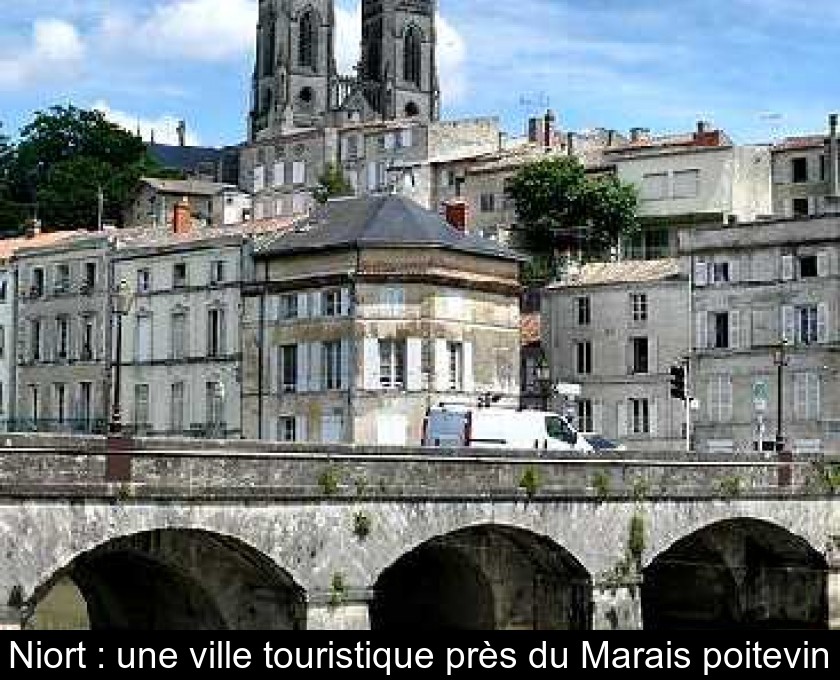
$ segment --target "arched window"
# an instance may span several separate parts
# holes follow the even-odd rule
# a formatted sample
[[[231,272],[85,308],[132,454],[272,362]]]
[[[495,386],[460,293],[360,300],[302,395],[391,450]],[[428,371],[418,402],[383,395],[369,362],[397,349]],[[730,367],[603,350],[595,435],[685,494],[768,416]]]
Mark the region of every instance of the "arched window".
[[[421,83],[422,65],[422,57],[421,48],[422,38],[418,29],[414,27],[410,27],[405,33],[404,42],[404,80],[417,86],[420,87]]]
[[[263,46],[262,73],[263,76],[270,76],[274,73],[276,57],[276,22],[274,17],[270,17],[267,31],[264,32],[265,41]]]
[[[317,65],[317,57],[318,23],[313,11],[309,10],[301,18],[299,24],[299,40],[298,61],[300,66],[315,69]]]

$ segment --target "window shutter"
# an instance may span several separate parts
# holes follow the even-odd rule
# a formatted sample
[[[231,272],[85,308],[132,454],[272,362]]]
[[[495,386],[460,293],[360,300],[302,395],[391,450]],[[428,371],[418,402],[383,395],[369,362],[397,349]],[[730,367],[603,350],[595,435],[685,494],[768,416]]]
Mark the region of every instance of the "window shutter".
[[[708,345],[708,316],[707,312],[700,312],[696,314],[695,333],[695,349],[705,349]]]
[[[442,392],[449,390],[449,358],[447,350],[447,341],[444,339],[436,339],[434,355],[435,363],[435,389]]]
[[[310,350],[309,365],[309,383],[310,391],[322,391],[325,387],[323,379],[323,343],[319,342],[314,342],[309,345]]]
[[[617,404],[617,430],[619,438],[628,434],[628,409],[626,401],[622,400]]]
[[[739,311],[733,311],[729,313],[729,347],[732,349],[740,349],[740,342],[741,326],[740,321],[741,315]]]
[[[708,283],[708,263],[700,261],[695,263],[694,268],[694,281],[695,287],[705,287]]]
[[[727,376],[722,379],[721,390],[721,408],[722,418],[725,422],[729,422],[732,418],[733,394],[733,388],[731,376]]]
[[[294,161],[292,167],[292,171],[293,175],[292,179],[294,184],[304,184],[306,175],[306,167],[304,162],[300,161]]]
[[[378,188],[378,166],[376,162],[369,162],[367,166],[367,183],[368,191],[373,192]]]
[[[741,256],[740,263],[740,279],[743,281],[750,281],[754,280],[752,272],[751,261],[750,255],[745,255]]]
[[[345,338],[340,341],[340,388],[346,390],[350,388],[350,340]]]
[[[655,335],[648,338],[648,372],[651,374],[658,374],[658,339]]]
[[[829,251],[822,251],[817,254],[817,275],[824,278],[830,276],[830,255]]]
[[[819,343],[825,343],[829,342],[829,309],[827,303],[821,303],[817,305],[817,339]]]
[[[319,318],[321,315],[321,292],[319,291],[310,293],[309,316],[312,318]]]
[[[741,333],[740,346],[743,348],[748,349],[752,347],[752,332],[753,314],[752,310],[744,310],[741,315]]]
[[[797,420],[805,419],[807,412],[807,374],[794,374],[794,415]]]
[[[392,133],[388,133],[384,135],[384,144],[385,150],[393,150],[395,146],[395,135]]]
[[[309,385],[309,348],[306,343],[296,345],[297,381],[297,391],[301,393],[308,392],[310,388]]]
[[[344,137],[341,141],[341,153],[342,159],[347,160],[349,157],[349,137]]]
[[[363,346],[364,352],[363,374],[364,378],[363,384],[365,390],[376,390],[380,389],[380,368],[379,345],[378,339],[374,338],[365,338]]]
[[[594,432],[603,433],[603,402],[599,399],[597,400],[593,400],[592,405],[592,417],[593,421],[592,424]]]
[[[218,351],[219,349],[219,355],[224,356],[227,354],[227,323],[225,310],[220,309],[218,315],[219,332],[218,336],[219,344]]]
[[[658,425],[658,400],[654,398],[649,401],[649,433],[652,438],[658,437],[659,428]]]
[[[276,393],[281,395],[283,394],[282,377],[282,363],[281,350],[280,346],[274,346],[268,353],[268,375],[267,379],[268,387],[268,393],[273,394],[272,386],[276,389]]]
[[[401,146],[405,148],[412,146],[412,128],[408,128],[400,131],[401,141]]]
[[[264,189],[265,185],[265,170],[264,166],[258,166],[254,168],[253,183],[253,189],[254,193],[260,192]]]
[[[782,336],[783,340],[792,343],[796,340],[795,325],[795,311],[793,306],[782,306],[782,313],[781,323],[782,329]]]
[[[282,162],[277,162],[274,164],[273,175],[273,184],[275,187],[279,187],[283,185],[285,180],[285,164]]]
[[[821,416],[820,391],[820,376],[817,374],[809,374],[808,395],[808,399],[810,410],[810,415],[811,419],[819,420]]]
[[[340,311],[341,315],[346,317],[350,315],[350,290],[347,288],[342,288],[340,292]]]
[[[295,416],[295,442],[304,442],[308,441],[307,420],[306,416]]]
[[[418,338],[408,338],[406,349],[406,389],[409,391],[418,391],[422,390],[422,340]]]
[[[740,281],[739,260],[737,259],[732,259],[728,261],[729,277],[729,283],[737,283]]]
[[[794,257],[791,255],[783,255],[782,258],[782,280],[789,281],[794,279]]]
[[[715,377],[711,377],[707,385],[707,409],[708,417],[711,422],[719,422],[719,406],[720,402],[719,395],[719,378]]]
[[[301,293],[297,295],[297,318],[304,319],[308,318],[308,295],[305,293]]]
[[[472,342],[464,342],[462,346],[463,348],[463,388],[465,393],[472,394],[475,390],[473,358],[474,353]]]

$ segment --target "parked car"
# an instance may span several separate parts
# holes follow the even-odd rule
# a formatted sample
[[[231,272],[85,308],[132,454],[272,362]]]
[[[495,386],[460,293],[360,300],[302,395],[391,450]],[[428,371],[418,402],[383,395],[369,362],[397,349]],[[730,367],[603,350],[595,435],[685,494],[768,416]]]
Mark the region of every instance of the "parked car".
[[[422,445],[430,447],[496,448],[525,450],[529,449],[590,452],[594,449],[577,431],[565,417],[553,412],[508,409],[495,407],[474,407],[462,405],[443,405],[428,409],[424,422]]]
[[[592,447],[596,451],[626,451],[627,447],[623,444],[609,439],[598,433],[581,433],[581,435]]]

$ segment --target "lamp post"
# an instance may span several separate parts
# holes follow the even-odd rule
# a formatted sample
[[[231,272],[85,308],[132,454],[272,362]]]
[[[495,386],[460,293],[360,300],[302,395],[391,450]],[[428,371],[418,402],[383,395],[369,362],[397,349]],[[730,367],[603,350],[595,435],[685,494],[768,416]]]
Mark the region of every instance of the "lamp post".
[[[539,389],[544,411],[548,410],[549,401],[551,390],[551,377],[549,364],[544,353],[541,353],[535,365],[535,378]]]
[[[123,431],[122,424],[121,401],[121,372],[122,350],[122,319],[130,310],[132,303],[132,295],[127,281],[123,279],[112,294],[112,307],[116,320],[114,377],[114,387],[113,404],[109,432],[114,435],[121,435]]]
[[[778,483],[780,487],[790,486],[792,479],[792,470],[790,464],[792,460],[790,451],[786,450],[783,429],[783,390],[784,368],[788,363],[788,358],[786,353],[787,345],[787,340],[783,340],[774,352],[773,361],[777,368],[777,417],[775,441],[775,447],[778,461],[783,464],[778,467]]]

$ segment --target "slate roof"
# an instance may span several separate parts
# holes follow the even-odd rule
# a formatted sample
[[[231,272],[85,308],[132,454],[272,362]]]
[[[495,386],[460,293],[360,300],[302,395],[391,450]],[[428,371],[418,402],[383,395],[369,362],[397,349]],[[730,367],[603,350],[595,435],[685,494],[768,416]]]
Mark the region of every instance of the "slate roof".
[[[450,225],[437,214],[423,208],[413,201],[400,194],[362,196],[357,198],[331,200],[311,217],[300,221],[296,228],[260,245],[256,253],[256,257],[315,251],[354,248],[386,248],[409,247],[438,248],[524,262],[527,258],[488,239],[464,233]]]
[[[182,180],[150,178],[141,178],[141,182],[160,192],[181,194],[189,196],[190,195],[213,196],[226,190],[237,190],[237,187],[232,185],[201,180]]]
[[[679,260],[674,258],[655,260],[631,260],[620,262],[586,264],[575,273],[570,275],[563,281],[550,285],[549,289],[559,289],[575,287],[629,283],[639,283],[663,281],[677,279],[683,276]]]
[[[182,146],[158,144],[147,144],[148,153],[165,168],[178,169],[188,172],[194,171],[200,164],[209,163],[217,164],[221,160],[222,150],[216,148],[204,147]]]

